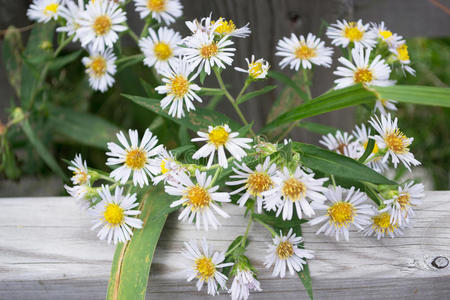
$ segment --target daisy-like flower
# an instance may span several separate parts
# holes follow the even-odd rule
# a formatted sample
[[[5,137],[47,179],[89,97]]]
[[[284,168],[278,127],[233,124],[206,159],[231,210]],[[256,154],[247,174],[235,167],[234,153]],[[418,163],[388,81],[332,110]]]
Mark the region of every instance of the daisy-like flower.
[[[214,25],[214,34],[221,36],[230,36],[234,37],[243,38],[247,37],[250,35],[251,31],[249,28],[249,23],[244,26],[240,28],[236,28],[236,26],[232,20],[227,20],[223,18],[220,18],[216,21],[211,21],[211,24]]]
[[[292,33],[290,38],[286,37],[278,41],[276,49],[278,50],[274,55],[284,57],[279,64],[284,69],[288,64],[291,69],[299,70],[300,66],[305,69],[311,69],[313,64],[321,66],[330,67],[332,60],[333,49],[329,47],[325,47],[324,42],[314,35],[309,32],[306,38],[302,35],[298,37]]]
[[[250,293],[250,291],[254,291],[258,292],[262,291],[260,286],[260,282],[255,278],[255,273],[247,268],[240,268],[238,267],[229,292],[232,300],[248,300]]]
[[[402,43],[395,44],[392,48],[391,46],[390,50],[394,55],[396,59],[400,62],[402,69],[405,73],[405,71],[414,76],[415,76],[415,70],[410,66],[411,62],[405,41],[400,42]]]
[[[81,14],[84,10],[84,0],[78,0],[78,4],[73,1],[67,1],[65,5],[61,7],[60,12],[60,16],[66,20],[65,26],[58,27],[56,32],[67,32],[68,36],[74,35],[79,27],[79,19]],[[80,40],[78,36],[75,36],[74,41]]]
[[[125,31],[127,27],[120,24],[126,22],[126,16],[124,11],[120,8],[118,4],[113,1],[97,1],[88,3],[85,11],[81,13],[78,23],[79,27],[76,32],[77,35],[81,42],[83,48],[90,44],[94,51],[104,51],[106,47],[111,48],[118,38],[117,32]]]
[[[398,223],[394,223],[391,221],[392,217],[391,217],[390,213],[385,211],[386,212],[379,212],[375,215],[371,217],[371,222],[363,231],[363,236],[369,236],[376,235],[378,240],[386,236],[390,236],[392,238],[403,234],[403,233]]]
[[[61,11],[62,3],[61,5],[61,0],[34,0],[27,11],[27,15],[30,20],[36,21],[40,23],[46,23],[53,19],[53,21],[57,19]]]
[[[144,64],[150,67],[154,66],[157,72],[168,71],[170,66],[175,66],[178,62],[177,57],[182,53],[182,49],[178,46],[182,41],[181,35],[173,30],[166,27],[160,27],[157,34],[151,27],[149,30],[149,36],[144,38],[139,41],[140,50],[145,54]]]
[[[89,205],[89,199],[88,195],[91,190],[90,186],[86,184],[82,184],[84,185],[74,185],[73,187],[67,186],[69,185],[64,185],[64,187],[69,195],[73,198],[77,200],[82,208],[87,208]]]
[[[197,131],[199,138],[194,138],[190,141],[197,142],[207,142],[202,147],[193,154],[192,159],[198,159],[209,156],[207,168],[210,168],[214,159],[216,151],[218,155],[218,162],[221,167],[228,168],[228,162],[225,153],[225,148],[237,160],[239,161],[248,154],[244,149],[251,149],[250,143],[254,140],[250,138],[238,138],[239,132],[232,132],[228,125],[222,125],[213,127],[211,126],[208,127],[208,133]]]
[[[333,74],[343,77],[335,80],[336,85],[335,89],[340,89],[359,83],[376,86],[385,86],[394,85],[393,81],[389,80],[391,69],[379,55],[378,55],[369,63],[370,54],[371,50],[360,47],[352,48],[352,57],[354,64],[345,58],[343,57],[339,58],[339,62],[345,66],[339,66]]]
[[[250,169],[245,163],[239,164],[235,162],[236,167],[232,168],[235,174],[229,177],[236,180],[232,181],[226,182],[227,185],[244,185],[231,193],[231,195],[240,193],[245,190],[244,194],[240,198],[237,202],[241,207],[244,206],[247,201],[250,197],[254,197],[257,202],[257,209],[258,213],[262,213],[263,199],[264,201],[263,193],[273,188],[275,184],[274,177],[277,172],[277,167],[275,163],[270,164],[270,157],[267,156],[263,164],[258,164],[255,168],[255,170]]]
[[[365,151],[368,144],[371,130],[370,128],[365,126],[365,124],[361,124],[360,126],[355,126],[353,133],[356,138],[357,142],[359,146],[357,159],[362,156]],[[372,152],[367,159],[369,161],[367,164],[369,167],[380,173],[388,168],[387,163],[382,161],[382,157],[377,156],[379,149],[377,143],[375,142]]]
[[[197,229],[200,229],[202,223],[205,230],[207,231],[209,225],[216,229],[221,225],[214,214],[213,210],[223,218],[227,218],[230,216],[218,206],[216,202],[230,202],[230,195],[225,192],[217,192],[219,186],[210,187],[212,180],[212,176],[207,176],[207,173],[196,170],[195,176],[197,183],[193,183],[189,176],[184,173],[178,174],[177,182],[168,181],[165,190],[168,194],[181,197],[180,199],[173,202],[169,207],[176,207],[180,205],[184,207],[178,218],[179,220],[191,224],[195,221]]]
[[[137,12],[139,12],[141,19],[146,18],[150,13],[152,18],[157,20],[159,23],[163,22],[167,25],[174,23],[176,18],[178,18],[182,15],[182,11],[183,7],[179,0],[134,0]]]
[[[212,67],[216,65],[221,68],[225,69],[226,65],[231,65],[233,60],[234,52],[237,49],[230,47],[234,44],[233,41],[226,36],[217,41],[214,38],[214,34],[198,31],[198,32],[186,39],[185,40],[185,44],[186,48],[183,48],[183,52],[187,61],[192,64],[193,69],[198,68],[198,74],[203,70],[209,75]]]
[[[158,174],[159,169],[150,164],[150,159],[159,153],[163,146],[161,145],[157,146],[158,140],[148,128],[146,130],[139,146],[138,131],[129,129],[129,135],[131,144],[128,143],[128,140],[121,130],[117,135],[117,137],[122,146],[122,147],[113,142],[109,142],[107,146],[110,152],[105,153],[109,156],[105,165],[121,165],[111,172],[110,176],[122,184],[125,184],[133,172],[133,184],[142,187],[149,184],[147,176],[153,177],[153,174]]]
[[[293,215],[294,207],[296,211],[298,218],[302,219],[302,212],[309,217],[314,215],[314,211],[310,204],[311,201],[323,202],[327,199],[322,193],[328,189],[323,187],[323,183],[329,179],[326,178],[314,179],[314,173],[308,174],[299,167],[297,167],[292,175],[286,166],[282,170],[274,179],[275,183],[275,187],[269,191],[263,192],[266,204],[266,208],[270,209],[277,207],[277,217],[282,211],[282,216],[283,220],[291,220]]]
[[[74,185],[89,185],[90,181],[90,175],[88,174],[88,170],[86,161],[83,161],[81,154],[77,154],[74,159],[70,162],[71,164],[68,168],[69,170],[73,172],[73,176],[71,177],[71,181],[72,181]]]
[[[119,187],[116,187],[114,195],[111,195],[109,186],[104,186],[104,184],[99,192],[101,202],[92,209],[92,213],[97,216],[92,229],[102,226],[97,235],[101,240],[107,239],[108,243],[112,241],[116,244],[119,242],[125,242],[129,240],[133,234],[132,228],[142,229],[143,221],[132,216],[140,215],[141,211],[133,209],[139,205],[136,201],[136,194],[127,195],[123,195],[123,188]]]
[[[392,193],[392,199],[385,200],[383,204],[387,205],[386,210],[390,213],[391,217],[390,224],[397,224],[402,227],[405,223],[409,223],[410,219],[415,216],[413,208],[421,203],[424,196],[424,184],[415,184],[411,181],[403,186],[399,186],[397,192]]]
[[[235,66],[235,70],[246,73],[248,74],[249,78],[253,79],[262,79],[266,78],[270,65],[267,61],[261,58],[255,61],[255,57],[253,54],[250,61],[248,58],[245,59],[247,63],[248,67],[248,69],[243,69]]]
[[[116,57],[111,47],[103,51],[97,51],[90,47],[89,48],[89,57],[83,57],[82,62],[86,68],[86,72],[89,76],[89,83],[92,88],[97,91],[104,92],[108,90],[108,88],[112,87],[115,81],[114,77],[113,77],[117,70],[115,65]]]
[[[341,132],[339,129],[335,134],[329,133],[327,135],[323,135],[319,141],[319,143],[325,146],[330,150],[345,156],[351,157],[351,145],[354,141],[354,136],[346,132]]]
[[[282,235],[281,233],[273,238],[273,243],[268,245],[267,254],[264,264],[266,268],[270,268],[273,264],[274,266],[272,277],[280,276],[280,278],[285,278],[286,268],[288,268],[290,274],[293,275],[297,272],[302,270],[305,263],[306,265],[306,259],[312,259],[314,256],[312,251],[298,248],[298,245],[303,242],[303,237],[296,237],[296,235],[291,228],[286,236]]]
[[[401,40],[402,40],[402,37],[394,33],[388,29],[385,25],[383,21],[380,24],[374,23],[371,24],[371,30],[376,37],[382,41],[386,42],[389,47],[391,47],[396,44]]]
[[[162,180],[165,184],[169,180],[175,182],[178,180],[179,173],[188,171],[183,167],[177,163],[172,153],[168,151],[163,147],[160,150],[160,151],[156,157],[150,160],[150,165],[154,167],[158,172],[154,174],[156,175],[153,179],[154,186],[155,185],[159,184]]]
[[[361,19],[356,22],[348,22],[345,20],[340,21],[338,20],[336,24],[332,24],[327,28],[326,35],[332,40],[332,44],[338,46],[347,47],[351,42],[357,47],[365,47],[369,49],[373,48],[376,43],[376,36],[373,31],[369,30],[370,24],[363,24]]]
[[[394,100],[384,99],[378,100],[377,98],[374,109],[375,113],[377,110],[381,113],[380,114],[384,115],[388,113],[388,109],[390,111],[397,111],[397,108],[395,104],[398,103],[398,102]]]
[[[214,295],[219,294],[218,287],[226,290],[226,285],[227,277],[218,270],[221,268],[233,266],[233,263],[224,263],[225,257],[225,252],[213,252],[204,237],[201,242],[201,249],[199,249],[196,241],[184,242],[185,248],[180,252],[183,256],[190,260],[190,265],[187,271],[187,281],[191,281],[195,278],[198,278],[196,285],[198,291],[200,291],[205,283],[207,284],[207,293],[214,296]]]
[[[180,118],[185,117],[184,106],[186,106],[187,111],[195,110],[194,101],[202,102],[202,99],[195,93],[201,89],[197,84],[191,82],[196,79],[196,75],[191,75],[192,67],[189,63],[181,59],[177,59],[173,66],[168,69],[161,72],[163,76],[162,80],[165,85],[159,86],[154,89],[161,94],[167,94],[161,101],[161,106],[164,110],[170,105],[168,113],[173,117]]]
[[[410,152],[409,148],[414,139],[406,137],[399,129],[397,126],[398,119],[396,118],[392,121],[391,114],[381,115],[379,119],[378,116],[372,117],[369,122],[379,135],[369,136],[375,140],[379,148],[384,154],[382,162],[386,162],[390,156],[395,169],[400,161],[401,161],[410,172],[410,165],[416,166],[421,164],[415,159],[413,154]]]
[[[342,234],[347,242],[349,239],[349,227],[352,225],[363,231],[365,225],[370,224],[370,217],[373,212],[372,206],[363,203],[367,200],[367,195],[352,187],[348,191],[339,186],[335,188],[329,188],[325,193],[326,198],[330,201],[329,205],[314,203],[314,208],[327,210],[327,214],[315,218],[309,221],[309,224],[313,226],[322,223],[324,223],[315,234],[323,233],[328,236],[335,236],[337,242]]]

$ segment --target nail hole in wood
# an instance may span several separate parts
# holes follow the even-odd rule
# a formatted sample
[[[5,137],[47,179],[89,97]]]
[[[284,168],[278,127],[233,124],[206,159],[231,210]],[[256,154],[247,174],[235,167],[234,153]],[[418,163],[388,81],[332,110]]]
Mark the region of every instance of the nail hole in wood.
[[[441,256],[436,256],[431,263],[432,266],[438,269],[442,269],[446,268],[449,264],[449,259],[447,257]]]
[[[288,12],[288,18],[291,22],[296,23],[300,21],[301,17],[298,13],[294,12]]]

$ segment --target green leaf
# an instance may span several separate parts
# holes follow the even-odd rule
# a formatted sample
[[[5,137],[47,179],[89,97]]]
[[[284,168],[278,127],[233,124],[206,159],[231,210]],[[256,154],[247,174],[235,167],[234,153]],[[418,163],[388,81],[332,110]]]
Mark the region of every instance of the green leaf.
[[[38,137],[35,133],[27,120],[23,120],[20,124],[25,134],[29,140],[36,150],[39,155],[54,173],[55,173],[65,180],[68,179],[54,158],[41,142]]]
[[[161,108],[159,99],[153,99],[137,96],[123,94],[123,96],[144,107],[162,116],[188,128],[194,131],[207,131],[208,126],[227,124],[234,130],[241,128],[236,122],[230,119],[225,115],[215,111],[213,111],[199,107],[194,111],[187,112],[185,117],[181,119],[175,118],[170,116],[166,111]]]
[[[222,89],[212,88],[204,88],[204,87],[196,93],[200,96],[211,96],[224,95],[224,91]]]
[[[252,214],[253,218],[258,220],[268,225],[281,229],[286,229],[293,228],[299,226],[304,223],[308,221],[304,219],[298,219],[296,216],[289,221],[284,220],[280,217],[276,217],[275,215],[268,215],[267,212],[263,214],[255,214],[257,213]]]
[[[390,180],[368,167],[350,158],[321,148],[313,145],[295,142],[293,142],[293,150],[299,152],[302,163],[307,167],[321,172],[328,175],[333,175],[357,181],[365,181],[377,184],[397,185],[395,182]]]
[[[362,163],[366,162],[365,161],[373,151],[373,149],[375,145],[375,140],[371,139],[369,139],[364,153],[363,154],[358,160],[358,162]]]
[[[168,215],[171,197],[159,189],[152,187],[147,189],[139,196],[141,205],[140,206],[141,214],[139,218],[144,221],[142,229],[134,230],[132,239],[126,243],[121,243],[117,246],[113,260],[106,300],[127,299],[145,299],[150,269],[156,246]]]
[[[77,59],[83,51],[81,48],[80,50],[73,52],[61,57],[59,57],[50,62],[49,69],[50,70],[58,70]]]
[[[274,85],[269,85],[259,90],[253,91],[245,94],[237,100],[237,104],[240,104],[245,102],[255,97],[262,95],[271,91],[276,88],[278,87]]]
[[[281,82],[290,87],[305,101],[309,98],[308,97],[307,95],[295,82],[285,75],[281,73],[274,71],[269,71],[268,73],[268,77],[270,77]]]
[[[3,172],[8,179],[16,179],[20,177],[21,171],[17,164],[16,159],[7,139],[4,133],[0,138],[0,172]]]
[[[303,128],[309,131],[323,135],[325,135],[329,133],[336,133],[339,129],[327,125],[319,124],[321,123],[307,122],[303,121],[297,125],[299,126],[297,127]]]
[[[20,91],[21,73],[22,61],[21,52],[23,51],[23,47],[20,33],[18,29],[12,26],[9,26],[6,32],[3,42],[2,52],[2,56],[5,67],[8,74],[8,78],[10,83],[14,88],[18,96],[20,97]]]
[[[422,86],[394,85],[396,86],[380,87],[370,87],[369,90],[373,89],[379,94],[380,99],[388,99],[408,103],[423,105],[450,107],[450,88]]]
[[[203,85],[207,74],[206,73],[204,69],[202,69],[199,76],[200,83]]]
[[[98,116],[83,112],[77,112],[72,109],[54,106],[50,106],[50,116],[49,121],[54,131],[79,143],[84,145],[96,147],[102,149],[107,149],[107,143],[116,139],[116,134],[121,129],[108,121]]]

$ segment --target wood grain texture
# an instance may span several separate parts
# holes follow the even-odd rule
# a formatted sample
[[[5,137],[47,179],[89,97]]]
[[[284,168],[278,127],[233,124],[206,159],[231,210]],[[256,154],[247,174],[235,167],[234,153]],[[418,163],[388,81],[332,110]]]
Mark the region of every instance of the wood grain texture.
[[[89,230],[91,222],[86,212],[80,210],[72,198],[0,198],[0,295],[0,299],[104,299],[114,248],[96,239],[96,233]],[[303,226],[306,247],[315,251],[316,258],[310,261],[315,299],[432,299],[450,299],[450,267],[438,270],[431,265],[432,259],[437,256],[450,257],[450,192],[428,192],[423,205],[417,209],[416,223],[412,229],[407,230],[402,238],[378,240],[371,238],[364,238],[352,231],[350,243],[338,243],[322,235],[316,236],[313,229],[307,225]],[[246,222],[243,217],[243,210],[230,204],[224,208],[231,216],[218,231],[197,231],[193,226],[179,223],[176,219],[177,213],[172,214],[163,232],[157,248],[150,276],[148,299],[207,299],[212,298],[196,291],[194,285],[184,280],[185,259],[178,253],[184,241],[206,237],[217,250],[225,249],[234,238],[245,231]],[[264,292],[253,295],[253,299],[306,299],[306,295],[298,278],[290,277],[283,279],[271,278],[271,273],[262,266],[266,245],[271,236],[257,223],[252,229],[248,254],[252,262],[260,272],[259,276]],[[225,294],[213,299],[230,299]]]

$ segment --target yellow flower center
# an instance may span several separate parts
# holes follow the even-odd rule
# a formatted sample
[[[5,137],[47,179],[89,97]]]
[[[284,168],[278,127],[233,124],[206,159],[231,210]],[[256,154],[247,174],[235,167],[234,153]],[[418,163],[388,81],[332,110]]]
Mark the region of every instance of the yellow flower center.
[[[359,41],[363,38],[364,33],[365,32],[360,30],[355,22],[350,22],[349,21],[348,26],[345,27],[344,32],[344,36],[352,42]]]
[[[196,269],[198,273],[197,277],[207,282],[210,278],[214,276],[216,270],[215,266],[212,261],[212,259],[204,256],[201,257],[195,260],[195,269]]]
[[[50,16],[56,14],[57,11],[59,7],[59,4],[57,3],[53,3],[48,5],[44,7],[44,13],[46,16]]]
[[[410,59],[409,54],[407,49],[407,45],[403,44],[403,45],[397,48],[398,55],[398,59],[401,61],[408,61]]]
[[[404,209],[408,208],[406,207],[411,205],[410,202],[410,194],[408,193],[406,193],[401,195],[397,198],[397,202],[399,203],[401,210],[406,210]]]
[[[223,146],[227,142],[229,137],[229,134],[222,125],[217,127],[216,127],[208,134],[210,143],[214,144],[216,147],[217,149],[219,146]]]
[[[355,71],[354,76],[354,81],[357,83],[368,83],[372,81],[373,79],[373,75],[372,71],[366,68],[359,68]]]
[[[228,21],[222,18],[221,18],[216,22],[220,24],[215,30],[216,33],[223,35],[229,34],[233,33],[236,29],[236,27],[233,21],[231,20]],[[213,24],[215,23],[213,22],[212,22]]]
[[[405,153],[409,151],[408,147],[409,145],[407,138],[399,129],[396,129],[395,131],[385,136],[384,140],[388,148],[392,151],[397,154],[400,154]]]
[[[382,39],[387,39],[392,36],[392,32],[388,30],[382,30],[384,31],[379,31],[379,34],[384,38]]]
[[[308,59],[312,58],[316,56],[316,52],[315,49],[311,48],[304,44],[303,44],[295,50],[295,56],[300,59]]]
[[[165,0],[148,0],[147,5],[147,7],[150,11],[155,12],[161,12],[165,10]]]
[[[87,173],[83,171],[78,169],[79,170],[77,170],[73,172],[74,174],[73,178],[77,178],[76,179],[80,185],[82,185],[86,183],[88,178],[88,174]]]
[[[279,258],[282,259],[286,259],[290,257],[294,254],[294,249],[292,243],[288,241],[283,241],[285,242],[280,242],[276,250],[276,252]]]
[[[186,197],[187,197],[189,201],[188,205],[189,203],[192,207],[192,210],[197,210],[205,207],[209,207],[211,200],[211,198],[209,192],[204,188],[197,185],[192,187],[188,189]]]
[[[162,160],[160,166],[162,175],[163,174],[164,174],[168,172],[170,170],[166,168],[166,161],[164,160]]]
[[[125,165],[130,168],[134,170],[138,170],[143,168],[147,162],[147,158],[146,153],[142,150],[138,148],[127,152],[125,159]]]
[[[181,98],[185,96],[185,95],[189,90],[189,83],[187,79],[182,75],[176,75],[171,81],[170,83],[171,93],[177,97],[177,98]]]
[[[373,223],[373,228],[378,232],[384,233],[388,232],[392,232],[399,226],[396,224],[391,224],[390,220],[391,216],[388,212],[384,212],[376,216],[372,217]]]
[[[263,66],[262,62],[253,62],[255,63],[250,63],[248,67],[249,76],[253,78],[257,78],[259,76],[264,72],[263,67]]]
[[[106,61],[103,57],[99,56],[92,59],[91,62],[88,67],[89,67],[92,72],[92,76],[93,75],[96,77],[101,77],[105,74],[107,69],[107,65]]]
[[[354,207],[351,203],[347,202],[343,202],[342,201],[334,203],[331,207],[328,208],[328,215],[330,218],[330,222],[334,223],[335,227],[340,227],[344,226],[346,227],[351,223],[353,222],[355,214]]]
[[[374,146],[372,152],[372,153],[376,154],[379,150],[377,143],[375,141]],[[368,144],[368,142],[367,140],[364,144],[364,149],[366,149]]]
[[[247,180],[247,188],[249,193],[254,196],[258,196],[263,192],[268,190],[274,186],[273,182],[269,175],[267,173],[259,172],[255,172],[251,174],[250,174]]]
[[[122,224],[124,219],[124,210],[118,204],[109,203],[106,207],[104,213],[104,220],[110,224],[112,226],[114,226]]]
[[[215,42],[211,43],[212,44],[202,46],[202,47],[200,50],[200,54],[203,58],[208,59],[218,54],[218,47],[216,43]]]
[[[290,178],[290,179],[284,181],[282,189],[282,193],[284,197],[289,197],[291,201],[295,202],[295,201],[300,199],[301,198],[305,197],[306,193],[306,186],[300,181],[294,178]]]
[[[155,56],[160,60],[164,60],[162,61],[169,59],[172,55],[172,51],[170,47],[167,43],[161,42],[154,44],[154,50]]]
[[[340,143],[335,149],[337,152],[341,154],[345,154],[345,149],[347,146],[348,145],[344,143]]]
[[[101,36],[107,34],[110,30],[112,26],[112,23],[110,17],[106,15],[103,15],[96,18],[93,25],[93,29],[96,34],[96,35]]]

